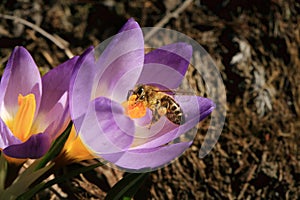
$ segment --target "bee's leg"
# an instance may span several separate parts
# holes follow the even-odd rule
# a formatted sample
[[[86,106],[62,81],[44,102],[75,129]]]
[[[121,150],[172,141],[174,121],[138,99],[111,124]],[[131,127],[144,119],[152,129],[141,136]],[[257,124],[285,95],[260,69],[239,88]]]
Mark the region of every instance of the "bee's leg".
[[[148,124],[148,129],[150,129],[153,124],[159,120],[161,116],[158,109],[157,110],[156,108],[152,110],[152,119],[149,125]]]

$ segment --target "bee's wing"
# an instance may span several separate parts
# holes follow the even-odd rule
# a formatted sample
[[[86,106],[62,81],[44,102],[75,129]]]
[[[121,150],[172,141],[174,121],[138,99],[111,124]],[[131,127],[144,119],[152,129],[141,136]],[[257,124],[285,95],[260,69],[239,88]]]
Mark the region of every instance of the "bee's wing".
[[[190,91],[188,91],[177,89],[172,90],[174,89],[162,89],[160,90],[154,90],[157,92],[162,92],[172,96],[179,95],[194,95],[196,94]]]
[[[129,100],[129,97],[133,94],[133,90],[129,90],[127,96],[127,98],[125,99]]]

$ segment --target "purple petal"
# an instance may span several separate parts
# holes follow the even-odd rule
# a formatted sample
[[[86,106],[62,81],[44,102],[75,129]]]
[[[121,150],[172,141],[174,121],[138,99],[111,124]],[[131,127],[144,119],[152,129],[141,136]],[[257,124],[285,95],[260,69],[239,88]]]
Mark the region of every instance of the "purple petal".
[[[130,19],[124,26],[121,30],[122,31],[113,37],[113,38],[99,58],[97,62],[98,70],[95,81],[97,79],[96,85],[97,87],[95,97],[99,96],[103,96],[108,97],[118,102],[124,101],[126,98],[128,90],[132,89],[136,83],[140,74],[142,70],[144,59],[144,43],[142,31],[138,24],[134,20]],[[101,44],[97,49],[97,50],[101,49],[105,45]]]
[[[123,114],[123,107],[119,104],[104,97],[100,97],[91,102],[86,114],[79,133],[82,140],[89,148],[95,152],[102,154],[103,153],[114,153],[118,152],[123,151],[129,148],[133,140],[134,128],[134,124],[132,120]]]
[[[40,109],[41,112],[47,112],[52,109],[61,97],[69,90],[70,82],[73,70],[74,70],[75,63],[77,62],[78,58],[77,56],[76,56],[53,69],[43,76],[42,79],[43,93]]]
[[[39,133],[39,134],[32,135],[26,142],[9,146],[3,150],[4,154],[11,157],[16,158],[29,158],[34,159],[42,157],[49,149],[50,148],[51,140],[48,134],[43,133]]]
[[[91,100],[91,95],[94,82],[95,70],[95,64],[94,51],[92,47],[90,47],[81,55],[77,62],[71,79],[70,86],[70,111],[71,117],[75,125],[77,131],[80,129],[84,116],[88,108],[88,106]]]
[[[200,121],[201,121],[207,117],[207,116],[211,114],[212,111],[216,108],[216,104],[210,99],[208,98],[198,97],[198,101],[200,108]]]
[[[133,148],[135,149],[152,148],[166,144],[193,128],[198,122],[202,120],[206,117],[212,112],[215,107],[215,105],[211,99],[195,96],[176,96],[175,98],[181,107],[185,116],[185,121],[182,125],[178,126],[175,125],[164,117],[163,117],[148,130],[149,133],[145,134],[146,129],[142,129],[143,133],[136,133],[136,137],[140,137],[135,139],[135,143],[142,144]],[[143,139],[143,135],[148,135],[151,137],[144,137]]]
[[[109,39],[104,41],[104,46],[102,46],[100,45],[97,49],[96,53],[100,53],[101,55],[101,59],[103,60],[107,60],[107,59],[112,56],[110,55],[113,50],[119,50],[115,47],[121,45],[117,44],[127,39],[128,33],[134,33],[138,36],[140,37],[142,36],[143,38],[143,35],[140,35],[141,31],[141,29],[138,23],[132,18],[130,18],[124,25],[120,30],[118,34],[114,36]],[[104,49],[104,50],[100,48],[103,47]],[[124,46],[120,46],[123,48],[124,48]]]
[[[40,112],[38,116],[34,122],[33,126],[37,132],[47,132],[50,137],[54,140],[67,126],[70,120],[69,108],[68,103],[68,94],[64,93],[62,97],[56,103],[52,109],[45,113],[46,112]]]
[[[4,106],[7,112],[10,116],[8,117],[13,117],[17,113],[18,107],[18,95],[21,94],[24,96],[30,93],[35,94],[36,104],[37,108],[36,113],[38,109],[40,102],[42,85],[41,82],[41,78],[37,67],[29,52],[25,48],[21,47],[16,47],[11,55],[9,59],[1,80],[0,89],[1,92],[0,97],[0,102],[4,102]]]
[[[167,45],[152,51],[145,55],[144,67],[140,77],[137,83],[146,84],[153,84],[157,85],[158,84],[167,88],[174,89],[178,87],[182,81],[185,74],[189,65],[190,60],[192,55],[192,47],[185,43],[176,43],[174,44]]]
[[[120,56],[109,65],[99,80],[96,95],[97,96],[101,95],[112,99],[118,102],[122,102],[125,101],[129,90],[133,88],[139,76],[142,69],[143,55],[142,56],[143,50],[139,50],[133,51],[124,55]]]
[[[12,134],[10,130],[6,125],[0,117],[0,149],[3,149],[10,145],[21,143],[21,141]]]
[[[140,28],[138,23],[132,18],[128,19],[128,20],[119,31],[119,33],[122,32],[137,28]]]
[[[43,94],[39,111],[39,114],[35,122],[35,127],[40,127],[40,129],[37,129],[37,132],[44,132],[46,127],[48,127],[51,123],[56,125],[56,130],[61,128],[68,123],[69,119],[69,115],[64,114],[68,108],[68,97],[67,93],[69,90],[70,82],[73,70],[78,57],[74,57],[53,69],[46,74],[42,77],[42,94]],[[58,132],[47,132],[54,138]],[[44,127],[38,126],[42,124]]]
[[[131,150],[121,153],[110,154],[104,155],[98,155],[109,161],[122,168],[136,172],[138,171],[143,172],[154,170],[167,164],[179,156],[190,146],[192,142],[185,142],[183,143],[178,143],[160,147],[149,149],[135,150]]]

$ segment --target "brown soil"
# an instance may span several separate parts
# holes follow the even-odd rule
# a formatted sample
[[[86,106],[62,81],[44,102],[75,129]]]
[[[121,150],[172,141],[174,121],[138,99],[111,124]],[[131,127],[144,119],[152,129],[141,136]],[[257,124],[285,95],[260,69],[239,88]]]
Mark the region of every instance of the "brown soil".
[[[300,126],[299,116],[300,112],[300,54],[300,2],[289,0],[241,1],[235,0],[219,1],[195,0],[178,15],[168,20],[164,27],[184,33],[200,43],[212,56],[220,71],[227,90],[227,111],[226,122],[218,143],[205,159],[198,159],[198,152],[204,137],[205,130],[200,131],[193,144],[184,155],[170,165],[153,173],[137,195],[135,199],[298,199],[300,188],[300,134],[297,130]],[[134,17],[142,27],[155,25],[168,14],[183,4],[181,0],[147,1],[123,1],[107,0],[100,4],[97,0],[51,1],[34,0],[32,4],[22,0],[4,0],[0,6],[0,13],[19,17],[30,22],[43,29],[53,36],[58,36],[68,42],[65,46],[74,54],[78,54],[91,45],[97,45],[106,38],[115,34],[128,18]],[[25,26],[18,22],[2,18],[0,20],[0,60],[2,72],[10,53],[16,45],[23,45],[30,51],[43,74],[68,58],[66,51],[37,32],[35,28]],[[103,167],[83,176],[76,177],[69,183],[38,194],[35,199],[58,199],[65,195],[69,195],[68,199],[102,199],[111,186],[122,177],[122,172]],[[233,57],[241,52],[243,59],[233,63]],[[209,123],[208,119],[201,124],[205,129]],[[245,45],[249,51],[242,51]]]

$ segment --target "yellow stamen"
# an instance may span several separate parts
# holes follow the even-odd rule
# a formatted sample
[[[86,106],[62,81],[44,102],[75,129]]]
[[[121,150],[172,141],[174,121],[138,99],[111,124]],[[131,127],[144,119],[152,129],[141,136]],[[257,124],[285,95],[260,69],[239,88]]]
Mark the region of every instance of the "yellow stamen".
[[[17,113],[13,121],[13,125],[11,129],[14,135],[22,141],[26,141],[30,136],[30,132],[31,128],[34,118],[36,107],[36,103],[34,93],[33,95],[32,93],[25,96],[19,94],[18,99],[19,108]]]
[[[73,124],[73,126],[69,136],[65,144],[64,149],[62,152],[64,152],[64,158],[63,162],[71,162],[76,161],[78,162],[84,160],[92,159],[96,157],[83,143],[81,140],[80,136],[76,134],[76,131]]]
[[[125,113],[131,118],[140,118],[146,115],[147,108],[146,106],[146,102],[142,101],[136,101],[137,96],[135,95],[131,95],[127,101],[122,104],[125,109]]]

